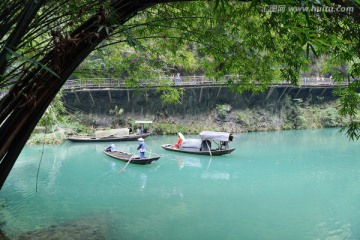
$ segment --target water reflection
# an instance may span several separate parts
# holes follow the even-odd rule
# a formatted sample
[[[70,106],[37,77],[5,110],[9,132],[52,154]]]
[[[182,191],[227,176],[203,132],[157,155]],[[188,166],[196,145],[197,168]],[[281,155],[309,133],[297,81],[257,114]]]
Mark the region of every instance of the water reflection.
[[[200,159],[192,157],[189,157],[181,155],[177,155],[174,157],[177,162],[178,166],[180,170],[184,168],[185,167],[192,167],[201,168],[202,166]]]
[[[230,174],[227,170],[221,169],[227,166],[226,165],[220,161],[222,161],[221,157],[202,156],[198,157],[193,157],[185,155],[177,155],[173,157],[177,162],[177,164],[180,171],[184,168],[199,168],[203,170],[200,173],[201,178],[206,179],[218,179],[229,180],[230,178]],[[216,166],[211,166],[214,165]]]
[[[220,172],[216,172],[212,173],[210,172],[206,172],[202,174],[201,177],[205,179],[215,179],[219,180],[220,179],[225,180],[229,180],[230,178],[230,173]]]
[[[141,173],[140,178],[140,189],[142,192],[145,188],[147,183],[147,175],[143,173]]]

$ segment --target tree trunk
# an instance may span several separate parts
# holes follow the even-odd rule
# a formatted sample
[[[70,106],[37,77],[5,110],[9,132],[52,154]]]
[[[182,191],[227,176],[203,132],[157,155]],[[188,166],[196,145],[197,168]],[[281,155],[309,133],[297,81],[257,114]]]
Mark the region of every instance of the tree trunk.
[[[71,74],[76,68],[94,49],[100,42],[106,38],[108,33],[103,29],[99,31],[100,26],[99,21],[106,22],[108,17],[101,9],[97,14],[84,23],[77,29],[73,31],[70,38],[59,38],[54,45],[54,49],[45,56],[41,62],[57,73],[59,78],[50,72],[40,68],[34,70],[18,80],[8,93],[0,100],[0,190],[3,185],[25,144],[39,120],[48,106]],[[170,0],[118,0],[111,3],[115,13],[112,17],[116,19],[118,24],[123,24],[135,15],[141,10],[159,3],[174,2]],[[62,46],[67,46],[64,50]]]

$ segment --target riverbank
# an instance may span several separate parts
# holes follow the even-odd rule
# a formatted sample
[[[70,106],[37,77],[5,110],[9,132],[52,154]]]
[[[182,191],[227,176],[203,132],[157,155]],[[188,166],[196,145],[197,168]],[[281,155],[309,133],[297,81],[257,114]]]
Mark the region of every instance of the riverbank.
[[[233,133],[263,131],[276,131],[298,129],[342,127],[348,123],[348,119],[342,118],[338,113],[337,108],[338,104],[337,100],[327,101],[319,101],[312,104],[301,99],[292,99],[286,94],[282,100],[270,102],[242,109],[234,109],[231,104],[219,104],[213,109],[203,114],[185,115],[171,115],[164,112],[159,112],[155,114],[149,114],[145,115],[129,113],[124,113],[117,115],[80,114],[68,116],[68,123],[61,126],[52,127],[53,131],[45,134],[43,131],[35,131],[29,140],[27,144],[39,144],[43,143],[54,144],[62,143],[69,134],[91,134],[97,129],[107,129],[121,127],[131,127],[136,129],[135,120],[151,120],[154,122],[149,127],[153,135],[170,135],[179,132],[186,134],[197,134],[204,130],[232,132]]]

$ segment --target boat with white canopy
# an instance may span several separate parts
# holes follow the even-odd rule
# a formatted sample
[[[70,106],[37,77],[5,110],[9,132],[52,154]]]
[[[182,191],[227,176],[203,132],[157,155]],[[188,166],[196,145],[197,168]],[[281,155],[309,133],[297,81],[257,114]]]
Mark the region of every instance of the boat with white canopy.
[[[178,152],[188,153],[202,155],[206,155],[217,156],[227,154],[229,154],[236,149],[229,146],[233,139],[233,135],[231,133],[223,132],[203,131],[199,134],[200,138],[195,139],[191,138],[187,139],[181,134],[178,135],[182,138],[182,144],[178,147],[176,147],[175,144],[165,144],[161,147],[166,150]]]

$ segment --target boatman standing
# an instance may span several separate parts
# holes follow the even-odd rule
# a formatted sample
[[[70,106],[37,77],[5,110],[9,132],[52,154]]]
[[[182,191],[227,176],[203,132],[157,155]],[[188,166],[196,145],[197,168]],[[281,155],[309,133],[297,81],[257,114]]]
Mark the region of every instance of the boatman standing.
[[[137,149],[138,151],[139,149],[140,155],[140,159],[141,159],[145,158],[145,154],[146,150],[144,140],[143,138],[139,138],[138,141],[139,141],[139,145]]]

